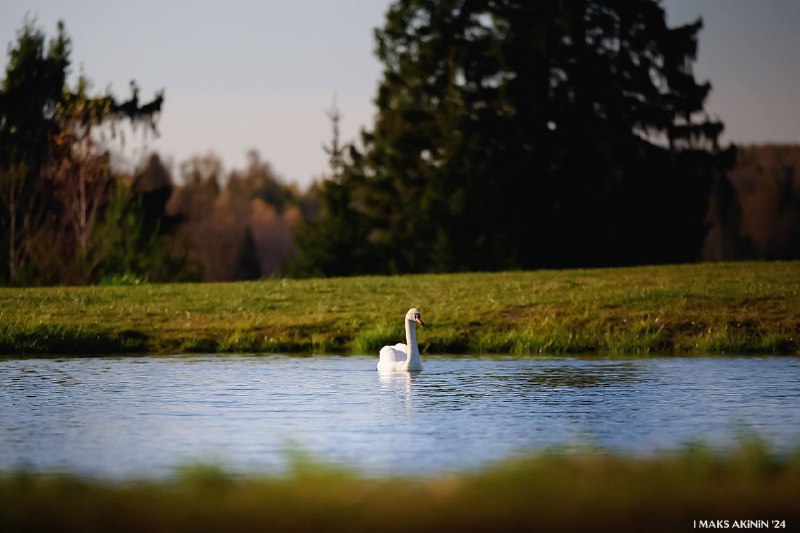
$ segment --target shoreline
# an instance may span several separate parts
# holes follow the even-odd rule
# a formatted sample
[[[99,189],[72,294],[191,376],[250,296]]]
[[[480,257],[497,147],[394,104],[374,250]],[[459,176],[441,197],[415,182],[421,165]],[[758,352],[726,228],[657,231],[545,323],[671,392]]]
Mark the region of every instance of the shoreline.
[[[418,332],[422,354],[517,355],[800,355],[800,262],[772,263],[723,263],[590,269],[312,279],[281,279],[230,283],[24,288],[0,287],[0,355],[63,355],[216,353],[369,354],[403,339],[402,317],[407,308],[419,306],[428,325]]]

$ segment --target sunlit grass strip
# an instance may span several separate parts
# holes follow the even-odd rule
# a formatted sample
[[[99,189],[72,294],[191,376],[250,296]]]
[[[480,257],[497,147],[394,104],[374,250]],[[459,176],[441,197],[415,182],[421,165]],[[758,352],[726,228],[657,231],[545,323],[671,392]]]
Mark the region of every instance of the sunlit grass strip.
[[[702,447],[690,447],[678,453],[648,458],[628,458],[595,454],[576,455],[542,454],[509,461],[477,472],[425,478],[365,478],[353,472],[304,461],[297,462],[287,475],[252,477],[234,476],[214,467],[189,468],[170,481],[107,482],[83,480],[75,477],[22,474],[0,476],[0,529],[7,531],[464,531],[687,531],[693,529],[693,520],[783,520],[790,531],[800,523],[800,452],[788,457],[775,457],[759,442],[750,442],[725,455],[712,454]]]
[[[600,354],[797,354],[800,350],[800,262],[707,264],[606,269],[260,281],[238,283],[0,289],[0,353],[13,354],[188,352],[376,353],[380,346],[404,340],[402,317],[408,308],[419,305],[429,326],[418,333],[421,350],[426,353]]]

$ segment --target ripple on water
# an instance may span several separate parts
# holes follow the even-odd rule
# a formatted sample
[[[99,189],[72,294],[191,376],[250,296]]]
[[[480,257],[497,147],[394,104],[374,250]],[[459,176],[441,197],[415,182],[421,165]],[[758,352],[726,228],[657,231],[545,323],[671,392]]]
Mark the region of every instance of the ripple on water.
[[[106,477],[164,476],[181,464],[210,460],[244,473],[284,469],[287,451],[297,446],[317,458],[354,465],[370,473],[425,474],[472,468],[519,451],[585,444],[626,453],[648,453],[701,439],[716,447],[731,446],[740,432],[753,431],[767,438],[778,451],[789,451],[800,438],[800,366],[794,358],[653,358],[614,360],[569,358],[502,359],[460,358],[429,358],[422,373],[378,374],[373,357],[177,356],[0,360],[0,404],[0,470],[24,468],[42,471],[65,470]]]

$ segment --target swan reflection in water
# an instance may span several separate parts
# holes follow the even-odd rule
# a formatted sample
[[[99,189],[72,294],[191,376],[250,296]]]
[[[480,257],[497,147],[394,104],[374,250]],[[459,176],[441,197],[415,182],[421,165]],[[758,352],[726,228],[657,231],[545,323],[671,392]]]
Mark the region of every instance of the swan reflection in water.
[[[419,378],[419,372],[395,371],[380,371],[378,374],[381,392],[381,396],[391,398],[391,402],[399,401],[402,405],[406,414],[410,414],[412,405],[413,387],[413,383]]]

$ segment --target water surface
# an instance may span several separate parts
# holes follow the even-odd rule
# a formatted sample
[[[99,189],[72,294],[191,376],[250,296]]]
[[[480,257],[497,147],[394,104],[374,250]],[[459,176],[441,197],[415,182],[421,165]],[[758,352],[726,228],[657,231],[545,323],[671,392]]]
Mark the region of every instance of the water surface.
[[[698,438],[717,448],[731,447],[742,432],[755,433],[768,440],[777,452],[789,452],[800,440],[800,359],[788,357],[593,359],[567,358],[514,359],[428,358],[422,374],[380,374],[374,370],[377,357],[224,356],[128,357],[0,360],[0,470],[64,471],[111,478],[168,476],[178,465],[212,461],[240,473],[281,472],[288,448],[299,447],[317,458],[356,467],[369,474],[428,474],[476,468],[521,451],[588,444],[609,451],[639,454],[675,449]]]

